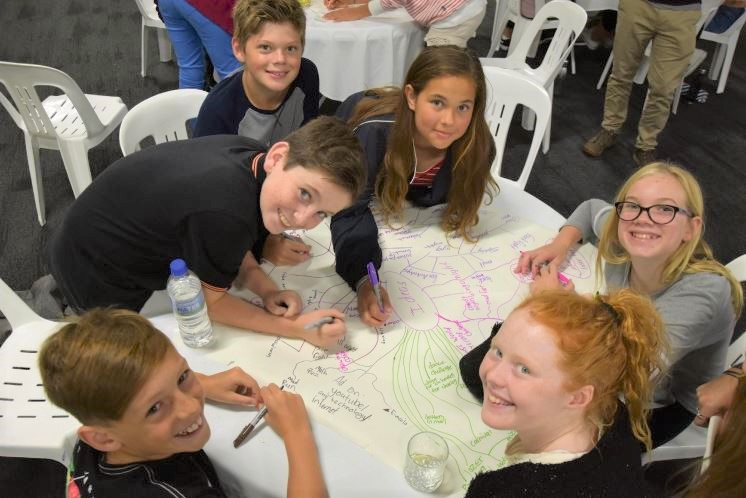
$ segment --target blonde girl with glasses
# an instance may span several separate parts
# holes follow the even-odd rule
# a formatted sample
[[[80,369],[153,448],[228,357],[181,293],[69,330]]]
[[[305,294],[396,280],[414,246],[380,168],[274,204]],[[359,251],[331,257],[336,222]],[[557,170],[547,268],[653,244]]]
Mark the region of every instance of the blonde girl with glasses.
[[[598,245],[597,269],[608,289],[630,288],[651,298],[664,320],[671,349],[666,359],[667,374],[656,390],[654,400],[657,406],[652,412],[650,423],[654,448],[672,439],[692,422],[697,412],[696,388],[718,376],[723,370],[726,353],[735,324],[743,305],[743,293],[740,284],[726,268],[715,260],[708,244],[703,240],[704,222],[703,196],[699,184],[689,172],[676,165],[664,162],[654,162],[636,171],[619,190],[613,205],[594,199],[582,203],[569,218],[551,244],[523,253],[516,271],[535,275],[534,290],[558,288],[557,271],[576,242],[590,242]]]

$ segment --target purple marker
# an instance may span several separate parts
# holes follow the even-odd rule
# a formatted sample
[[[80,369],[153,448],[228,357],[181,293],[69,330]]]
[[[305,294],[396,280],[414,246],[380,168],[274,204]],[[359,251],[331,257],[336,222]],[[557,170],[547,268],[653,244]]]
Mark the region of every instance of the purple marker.
[[[376,270],[373,262],[369,262],[367,265],[367,270],[369,278],[381,312],[385,312],[380,288],[380,284]]]

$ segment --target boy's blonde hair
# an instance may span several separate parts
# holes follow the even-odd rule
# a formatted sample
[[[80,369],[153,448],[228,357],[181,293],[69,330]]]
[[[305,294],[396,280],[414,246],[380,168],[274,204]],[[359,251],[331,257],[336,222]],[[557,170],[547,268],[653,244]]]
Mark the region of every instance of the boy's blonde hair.
[[[49,400],[70,413],[85,425],[104,424],[121,419],[130,403],[147,379],[173,346],[165,335],[153,327],[147,319],[131,311],[110,309],[94,309],[77,318],[47,339],[42,346],[39,356],[39,363],[43,384]]]
[[[702,218],[702,228],[690,240],[683,243],[671,256],[666,263],[662,275],[664,283],[669,284],[675,282],[685,273],[710,272],[722,275],[729,281],[731,288],[732,305],[737,318],[740,314],[743,306],[743,291],[739,282],[722,264],[715,260],[711,248],[703,238],[705,228],[703,195],[699,184],[692,174],[683,168],[673,163],[662,161],[657,161],[640,168],[630,176],[617,193],[614,203],[624,201],[633,184],[645,177],[657,174],[667,175],[677,180],[685,193],[686,199],[686,209],[694,216]],[[598,274],[602,275],[602,259],[615,265],[629,261],[629,255],[621,244],[618,234],[619,218],[615,215],[611,215],[602,229],[598,249],[598,256],[596,264]]]
[[[281,24],[288,23],[294,27],[300,36],[301,45],[305,45],[305,36],[306,18],[303,10],[298,0],[238,0],[235,5],[233,11],[234,36],[243,47],[250,36],[257,34],[261,30],[265,23]]]

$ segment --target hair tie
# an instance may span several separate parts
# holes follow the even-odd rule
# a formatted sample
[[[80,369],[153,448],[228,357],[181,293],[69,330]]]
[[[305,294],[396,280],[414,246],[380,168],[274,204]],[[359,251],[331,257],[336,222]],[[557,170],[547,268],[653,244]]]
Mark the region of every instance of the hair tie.
[[[617,326],[621,324],[622,318],[618,311],[610,304],[601,298],[600,294],[596,292],[595,299],[598,303],[599,302],[612,318],[612,319]]]

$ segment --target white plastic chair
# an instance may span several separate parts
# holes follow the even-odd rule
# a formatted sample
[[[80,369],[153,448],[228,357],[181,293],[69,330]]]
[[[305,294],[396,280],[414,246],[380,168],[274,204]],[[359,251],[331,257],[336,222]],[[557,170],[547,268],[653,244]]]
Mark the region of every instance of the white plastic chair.
[[[554,81],[561,69],[564,61],[570,53],[587,20],[587,13],[579,6],[568,0],[554,0],[547,3],[537,12],[535,17],[526,26],[524,31],[510,47],[515,49],[505,58],[490,58],[482,59],[483,66],[496,66],[517,71],[533,79],[541,85],[546,88],[551,99],[553,92]],[[537,68],[531,68],[526,62],[532,44],[546,24],[556,19],[556,29],[542,62]],[[543,152],[547,153],[550,145],[551,125],[551,120],[546,129],[543,142]],[[531,129],[526,124],[526,119],[524,114],[524,127]]]
[[[197,89],[177,89],[155,95],[141,102],[131,109],[122,122],[119,135],[120,147],[125,156],[140,150],[140,142],[147,137],[153,137],[156,144],[189,138],[187,133],[186,121],[197,117],[200,108],[207,95],[205,91]]]
[[[76,431],[80,424],[75,418],[46,400],[37,363],[37,353],[44,340],[59,328],[62,324],[43,319],[35,313],[0,278],[0,309],[11,324],[12,332],[0,348],[0,455],[10,457],[41,458],[55,460],[63,464],[67,464],[76,439]]]
[[[551,113],[551,100],[545,88],[528,76],[512,70],[491,66],[483,66],[487,87],[487,102],[485,112],[485,117],[494,140],[497,151],[496,157],[491,168],[492,176],[496,178],[500,176],[503,157],[509,128],[517,106],[521,105],[532,110],[537,117],[532,140],[524,166],[517,180],[503,179],[507,182],[513,182],[519,189],[524,190],[535,161],[545,129],[548,125]]]
[[[508,47],[508,56],[514,51],[517,40],[521,39],[531,19],[523,17],[520,13],[520,0],[498,0],[496,4],[496,9],[494,17],[491,38],[491,42],[487,57],[491,57],[497,49],[502,34],[506,27],[509,21],[514,25],[511,36],[511,43]],[[535,56],[538,39],[534,38],[529,52],[532,57]],[[545,0],[535,0],[534,4],[537,13],[545,3]]]
[[[160,62],[167,62],[172,59],[171,50],[171,45],[165,25],[158,16],[155,4],[153,0],[134,0],[141,14],[141,76],[146,77],[147,61],[147,28],[154,28],[157,34],[158,39]]]
[[[692,458],[698,458],[705,454],[708,438],[713,436],[708,435],[708,430],[692,424],[675,438],[667,443],[655,449],[651,453],[649,461],[655,461]],[[746,349],[746,333],[742,333],[739,338],[730,344],[726,357],[726,366],[732,366],[743,361],[743,356]],[[726,266],[740,282],[746,281],[746,254],[735,259]],[[709,432],[717,430],[710,427]]]
[[[718,80],[717,93],[719,94],[724,92],[725,87],[740,34],[746,20],[746,15],[741,15],[725,32],[718,34],[707,31],[703,31],[700,37],[701,39],[715,42],[717,45],[709,72],[709,78],[713,80]]]
[[[39,156],[39,148],[59,150],[75,197],[79,195],[92,181],[88,158],[88,150],[101,142],[119,125],[127,111],[127,107],[119,97],[114,97],[84,94],[72,78],[60,70],[44,66],[6,62],[0,62],[0,83],[5,84],[13,104],[0,93],[0,102],[10,114],[13,120],[24,133],[28,163],[39,223],[45,225],[45,208]],[[63,90],[63,95],[50,96],[41,101],[36,90],[36,86],[51,86]]]

